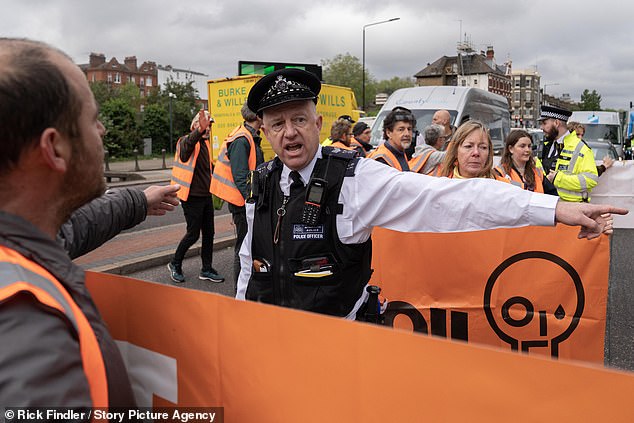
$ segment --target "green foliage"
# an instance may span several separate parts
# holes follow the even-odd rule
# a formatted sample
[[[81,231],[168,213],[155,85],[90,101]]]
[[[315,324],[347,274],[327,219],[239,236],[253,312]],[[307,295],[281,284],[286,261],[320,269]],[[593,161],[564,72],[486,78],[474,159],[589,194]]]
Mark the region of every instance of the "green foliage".
[[[586,88],[581,95],[580,108],[584,111],[598,111],[602,110],[600,105],[601,101],[601,96],[595,89],[591,92]]]
[[[97,82],[93,82],[89,84],[94,96],[97,103],[100,107],[109,99],[114,96],[114,94],[112,86],[103,81],[99,81]]]
[[[192,81],[184,84],[169,79],[162,89],[151,90],[145,98],[141,97],[139,87],[132,83],[121,85],[98,82],[90,83],[91,89],[100,108],[100,118],[107,131],[104,137],[104,147],[108,150],[111,157],[132,157],[134,148],[142,149],[142,138],[152,138],[153,153],[160,153],[164,147],[168,152],[173,151],[173,145],[178,137],[189,132],[190,124],[194,114],[199,108],[197,104],[198,94]],[[173,129],[172,134],[173,143],[171,147],[169,138],[170,104]],[[177,96],[170,100],[169,92]]]
[[[161,90],[147,97],[148,106],[153,105],[158,106],[164,110],[167,125],[164,137],[167,141],[165,143],[165,147],[168,152],[173,152],[176,140],[181,136],[190,132],[190,127],[191,121],[194,115],[200,108],[197,104],[198,94],[193,81],[186,83],[179,83],[170,78],[164,85]],[[170,101],[169,93],[173,94],[177,97],[171,97],[172,127],[172,137],[173,141],[171,147],[169,140],[169,123]]]
[[[155,103],[145,107],[143,114],[143,119],[141,127],[141,133],[143,138],[151,138],[153,151],[155,153],[160,153],[162,149],[164,149],[169,152],[170,151],[169,138],[169,119],[168,112],[162,104]]]
[[[363,82],[362,78],[363,66],[362,62],[356,57],[347,53],[344,55],[340,54],[331,59],[324,59],[321,61],[323,68],[323,78],[325,83],[348,87],[353,90],[358,104],[361,109],[371,109],[377,93],[386,93],[389,95],[397,89],[401,88],[414,86],[414,79],[406,77],[394,77],[388,80],[376,81],[366,68],[365,71],[365,98],[366,108],[363,107]]]
[[[331,59],[323,59],[321,63],[323,67],[323,78],[325,83],[329,84],[342,86],[352,88],[360,108],[363,100],[362,92],[363,80],[362,81],[363,68],[362,64],[357,57],[351,55],[347,53],[344,55],[340,54]],[[374,80],[370,73],[365,69],[365,93],[366,103],[370,103],[370,99],[374,99],[374,95],[373,86]]]
[[[375,88],[377,93],[384,93],[390,95],[395,91],[400,88],[413,87],[415,86],[414,79],[406,77],[393,77],[392,79],[380,81],[375,84]]]
[[[131,156],[135,148],[141,148],[141,142],[140,133],[137,122],[137,111],[123,98],[110,98],[102,105],[100,113],[100,118],[107,130],[103,139],[105,147],[111,156]]]

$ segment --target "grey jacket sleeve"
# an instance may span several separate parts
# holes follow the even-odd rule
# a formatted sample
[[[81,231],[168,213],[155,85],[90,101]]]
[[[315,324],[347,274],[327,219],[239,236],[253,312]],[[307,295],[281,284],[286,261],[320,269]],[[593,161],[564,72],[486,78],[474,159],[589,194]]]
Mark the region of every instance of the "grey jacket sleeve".
[[[2,342],[0,349],[0,397],[4,406],[25,407],[29,406],[88,407],[92,406],[88,382],[84,372],[76,332],[66,317],[40,304],[28,293],[20,293],[0,304],[0,338]]]
[[[102,196],[88,203],[75,211],[68,221],[63,224],[57,236],[57,240],[68,253],[72,260],[97,248],[118,234],[123,230],[128,229],[140,223],[147,217],[147,199],[141,190],[133,188],[125,188],[123,189],[109,190]]]

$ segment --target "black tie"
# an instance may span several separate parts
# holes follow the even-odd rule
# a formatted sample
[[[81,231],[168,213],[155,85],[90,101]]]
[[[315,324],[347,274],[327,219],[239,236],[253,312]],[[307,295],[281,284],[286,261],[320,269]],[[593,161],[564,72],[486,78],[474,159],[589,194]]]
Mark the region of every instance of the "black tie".
[[[295,171],[291,171],[290,173],[290,177],[292,181],[291,185],[290,186],[290,197],[294,197],[298,195],[303,192],[304,189],[304,185],[301,179],[299,172]]]

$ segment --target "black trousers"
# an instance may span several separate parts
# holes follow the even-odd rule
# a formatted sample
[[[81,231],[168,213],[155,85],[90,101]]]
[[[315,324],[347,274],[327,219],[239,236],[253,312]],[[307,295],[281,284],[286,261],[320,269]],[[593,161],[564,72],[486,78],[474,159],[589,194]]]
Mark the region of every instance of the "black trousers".
[[[175,253],[172,263],[176,266],[180,267],[187,251],[193,244],[197,242],[202,231],[202,246],[201,251],[202,271],[210,271],[212,266],[214,228],[214,210],[212,196],[205,197],[189,196],[187,201],[182,201],[181,203],[186,221],[186,233],[180,242]]]
[[[247,233],[248,227],[247,228],[246,210],[245,206],[236,206],[230,203],[229,202],[228,208],[232,215],[232,219],[236,229],[236,240],[234,250],[234,263],[235,287],[237,287],[237,283],[240,270],[240,263],[239,252],[243,241]]]

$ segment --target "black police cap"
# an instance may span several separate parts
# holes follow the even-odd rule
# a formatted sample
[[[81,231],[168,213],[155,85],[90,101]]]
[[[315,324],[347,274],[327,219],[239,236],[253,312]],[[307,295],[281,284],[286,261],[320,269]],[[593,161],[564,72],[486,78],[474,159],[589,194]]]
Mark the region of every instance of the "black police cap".
[[[539,117],[538,121],[542,121],[550,118],[557,119],[562,121],[567,122],[572,114],[572,112],[568,110],[558,107],[545,105],[541,107],[540,119]]]
[[[268,108],[292,101],[303,100],[312,100],[316,103],[321,87],[321,83],[315,75],[309,72],[300,69],[292,68],[275,71],[265,76],[255,83],[249,93],[247,100],[248,107],[259,115],[262,116],[262,111]]]

